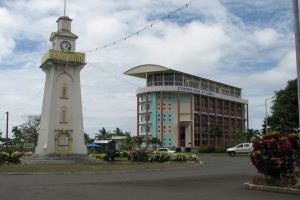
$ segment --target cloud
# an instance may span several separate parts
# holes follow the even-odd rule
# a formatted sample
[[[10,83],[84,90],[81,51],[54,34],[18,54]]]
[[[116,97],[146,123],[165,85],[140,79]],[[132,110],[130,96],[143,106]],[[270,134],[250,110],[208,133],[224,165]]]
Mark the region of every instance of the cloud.
[[[263,47],[268,47],[276,43],[279,38],[278,34],[274,29],[266,28],[268,29],[259,30],[254,32],[254,35],[256,38],[258,45],[261,45]]]
[[[135,134],[136,124],[136,99],[135,92],[137,87],[145,87],[145,80],[123,75],[123,72],[134,66],[149,63],[159,64],[178,70],[243,88],[243,96],[249,100],[250,120],[251,128],[260,128],[264,115],[264,100],[285,85],[286,81],[295,77],[295,57],[290,7],[286,3],[273,0],[264,1],[212,0],[195,1],[187,8],[150,29],[112,47],[92,52],[87,54],[87,64],[81,74],[83,110],[85,131],[92,135],[103,126],[111,130],[117,127]],[[4,0],[0,8],[0,60],[6,58],[13,58],[8,61],[0,62],[0,93],[1,97],[0,106],[2,114],[8,110],[11,112],[11,126],[22,122],[21,115],[25,114],[40,113],[45,75],[39,68],[40,59],[50,46],[49,37],[52,31],[56,31],[56,21],[63,11],[63,1],[55,0],[45,3],[38,0],[26,0],[12,1]],[[77,43],[77,51],[93,49],[122,38],[154,22],[161,17],[185,3],[180,0],[142,0],[138,2],[134,0],[123,1],[76,0],[68,2],[67,13],[73,20],[72,25],[72,31],[79,36]],[[0,129],[4,129],[5,125],[0,119]]]

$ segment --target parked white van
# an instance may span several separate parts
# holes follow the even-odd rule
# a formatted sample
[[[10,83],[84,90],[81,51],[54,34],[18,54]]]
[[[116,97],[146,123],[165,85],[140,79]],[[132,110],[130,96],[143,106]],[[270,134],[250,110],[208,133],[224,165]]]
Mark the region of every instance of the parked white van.
[[[252,143],[241,143],[234,147],[229,148],[225,151],[231,156],[235,156],[238,153],[251,153],[253,150]]]

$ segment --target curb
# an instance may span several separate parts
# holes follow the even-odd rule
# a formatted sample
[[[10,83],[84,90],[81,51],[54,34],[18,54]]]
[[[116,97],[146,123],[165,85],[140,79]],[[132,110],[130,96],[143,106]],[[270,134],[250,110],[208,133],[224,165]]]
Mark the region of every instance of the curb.
[[[269,192],[282,193],[287,194],[300,195],[300,189],[291,188],[279,187],[273,186],[257,185],[246,182],[245,184],[244,182],[244,187],[247,189],[252,190],[256,190]]]

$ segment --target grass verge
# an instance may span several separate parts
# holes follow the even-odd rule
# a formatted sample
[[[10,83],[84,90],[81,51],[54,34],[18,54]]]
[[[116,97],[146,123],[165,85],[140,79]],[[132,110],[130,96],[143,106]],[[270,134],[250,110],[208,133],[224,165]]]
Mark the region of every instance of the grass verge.
[[[80,164],[58,165],[36,165],[16,164],[12,164],[0,165],[0,174],[15,173],[21,174],[32,173],[92,173],[104,173],[128,171],[136,171],[159,170],[164,170],[172,168],[181,168],[193,166],[197,165],[200,163],[180,162],[174,162],[154,163],[132,162],[121,163],[117,163],[95,164]]]

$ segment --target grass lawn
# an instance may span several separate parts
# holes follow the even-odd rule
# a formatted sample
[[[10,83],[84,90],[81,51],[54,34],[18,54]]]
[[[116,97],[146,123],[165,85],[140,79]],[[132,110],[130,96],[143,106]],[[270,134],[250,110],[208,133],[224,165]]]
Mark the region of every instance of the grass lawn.
[[[15,164],[8,164],[0,165],[0,173],[21,173],[19,174],[26,173],[92,173],[104,173],[128,171],[133,171],[156,170],[163,170],[173,168],[178,168],[194,166],[200,163],[170,162],[161,163],[127,162],[118,162],[116,163],[110,162],[103,164],[81,164],[59,165],[37,165]]]

